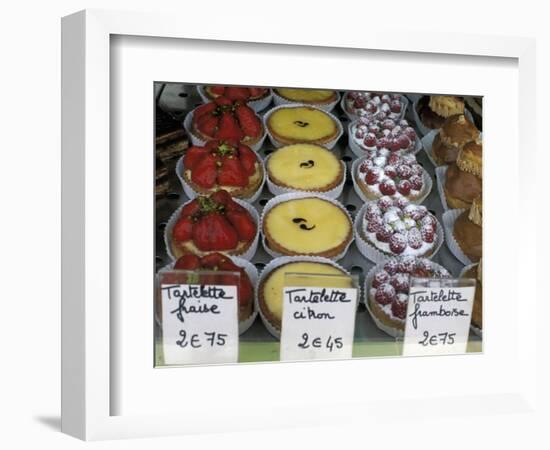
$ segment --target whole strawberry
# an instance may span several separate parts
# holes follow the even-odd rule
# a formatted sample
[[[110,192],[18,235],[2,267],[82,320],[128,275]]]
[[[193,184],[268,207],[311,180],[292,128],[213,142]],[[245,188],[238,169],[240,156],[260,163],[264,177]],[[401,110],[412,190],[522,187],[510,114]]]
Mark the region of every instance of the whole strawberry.
[[[245,136],[251,137],[253,138],[258,137],[261,133],[261,124],[259,119],[251,108],[243,104],[238,104],[235,108],[235,114],[239,122],[241,128]]]

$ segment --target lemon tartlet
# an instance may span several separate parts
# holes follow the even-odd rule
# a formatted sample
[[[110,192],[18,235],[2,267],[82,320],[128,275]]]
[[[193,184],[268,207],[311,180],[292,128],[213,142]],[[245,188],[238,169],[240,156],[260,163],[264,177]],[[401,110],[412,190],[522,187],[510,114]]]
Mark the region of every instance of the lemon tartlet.
[[[271,134],[276,140],[283,144],[305,143],[320,144],[328,143],[338,135],[338,127],[335,121],[330,115],[323,111],[312,107],[304,106],[289,106],[279,108],[272,112],[268,118],[267,125]]]
[[[308,104],[319,104],[319,105],[331,103],[337,99],[336,92],[331,90],[298,89],[292,88],[278,88],[274,90],[279,96],[289,101],[294,102]]]
[[[263,222],[263,232],[266,244],[269,248],[278,253],[289,256],[300,255],[334,257],[343,252],[352,238],[352,224],[350,219],[343,209],[330,201],[319,197],[306,197],[289,199],[276,204],[266,212]]]
[[[301,143],[281,147],[270,156],[267,162],[267,169],[270,180],[279,187],[303,191],[328,192],[342,182],[344,175],[344,171],[338,158],[330,151],[319,145]]]
[[[338,287],[345,288],[352,287],[352,280],[344,271],[328,263],[307,261],[298,261],[284,264],[278,267],[268,274],[266,278],[260,283],[259,290],[259,306],[264,317],[277,329],[281,329],[283,306],[283,290],[288,281],[286,274],[301,274],[292,277],[292,284],[303,286],[326,287]],[[345,277],[326,277],[328,278],[317,277],[299,276],[302,274],[336,275],[347,276]]]

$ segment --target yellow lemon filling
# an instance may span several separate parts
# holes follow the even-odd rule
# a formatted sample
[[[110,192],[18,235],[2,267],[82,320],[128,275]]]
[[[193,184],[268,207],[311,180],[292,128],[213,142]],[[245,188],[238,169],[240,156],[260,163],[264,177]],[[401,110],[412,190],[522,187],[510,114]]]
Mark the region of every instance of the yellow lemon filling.
[[[296,144],[287,146],[281,148],[271,155],[268,161],[268,170],[274,182],[292,188],[303,190],[320,190],[337,182],[341,175],[342,170],[340,162],[332,152],[320,146],[309,144]]]
[[[299,102],[313,103],[320,102],[325,102],[329,100],[334,97],[334,91],[328,90],[297,89],[287,88],[280,88],[276,90],[279,95],[289,100]]]
[[[288,107],[279,109],[272,113],[269,119],[269,125],[275,134],[284,137],[304,142],[319,141],[327,138],[336,134],[337,127],[333,120],[328,114],[316,109],[305,107]]]
[[[343,288],[352,287],[351,279],[341,270],[331,265],[327,264],[312,262],[297,262],[293,263],[289,263],[279,267],[270,274],[263,286],[263,294],[266,306],[277,319],[282,319],[283,297],[283,290],[285,286],[303,286],[326,287],[339,287]],[[347,277],[312,277],[295,275],[289,276],[285,275],[290,273],[295,274],[343,275]]]

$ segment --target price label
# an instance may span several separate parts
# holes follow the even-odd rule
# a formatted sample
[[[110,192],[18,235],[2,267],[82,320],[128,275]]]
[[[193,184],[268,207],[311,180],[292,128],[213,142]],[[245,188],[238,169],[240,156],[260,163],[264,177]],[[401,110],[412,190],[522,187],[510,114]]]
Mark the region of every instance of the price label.
[[[471,314],[475,292],[475,280],[465,279],[435,279],[411,278],[404,339],[403,356],[415,356],[465,353],[468,341],[471,319]]]
[[[283,292],[283,310],[280,359],[283,361],[294,360],[331,359],[342,359],[351,358],[353,341],[357,295],[357,288],[309,287],[301,287],[284,287]]]
[[[238,343],[239,345],[237,285],[184,284],[160,282],[164,363],[168,365],[199,364],[234,363],[238,361]]]

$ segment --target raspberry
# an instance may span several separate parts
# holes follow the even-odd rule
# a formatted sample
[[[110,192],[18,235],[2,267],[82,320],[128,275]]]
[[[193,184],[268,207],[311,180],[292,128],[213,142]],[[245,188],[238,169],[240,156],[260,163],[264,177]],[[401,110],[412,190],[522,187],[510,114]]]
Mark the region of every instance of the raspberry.
[[[419,164],[418,163],[414,163],[410,165],[413,175],[417,175],[422,176],[423,171],[423,167]]]
[[[407,245],[407,239],[405,235],[401,233],[394,233],[390,239],[389,244],[390,250],[395,254],[401,254],[406,249]]]
[[[392,314],[396,317],[405,321],[407,309],[407,300],[397,298],[392,302],[391,307]]]
[[[411,188],[412,187],[411,182],[405,179],[398,182],[397,189],[399,193],[405,196],[409,194],[410,194]]]
[[[367,148],[371,148],[377,145],[377,142],[376,137],[369,133],[365,138],[363,142],[363,143]]]
[[[389,148],[391,151],[396,152],[400,150],[401,148],[399,143],[397,139],[396,140],[395,138],[391,140]]]
[[[376,203],[369,203],[367,207],[365,216],[367,220],[371,220],[375,217],[380,217],[382,216],[382,212],[381,210]]]
[[[391,141],[389,138],[385,137],[379,139],[376,145],[378,149],[385,148],[390,148]]]
[[[383,221],[381,217],[380,216],[376,216],[369,220],[368,219],[367,227],[367,231],[370,233],[376,233],[383,225]]]
[[[389,275],[393,275],[397,273],[399,269],[399,260],[397,259],[389,259],[384,265],[384,269]]]
[[[416,264],[416,260],[414,256],[403,256],[399,261],[399,272],[401,272],[409,274],[415,269]]]
[[[374,103],[370,102],[369,101],[365,107],[365,109],[368,113],[372,114],[376,112],[377,111],[377,107]]]
[[[409,275],[404,273],[398,273],[394,275],[393,275],[390,280],[390,284],[394,287],[397,292],[406,293],[408,293],[409,289]]]
[[[355,137],[359,139],[360,139],[364,138],[365,134],[364,130],[358,128],[355,133]]]
[[[423,244],[421,233],[417,228],[411,228],[408,232],[408,244],[411,248],[415,249],[419,249]]]
[[[422,218],[420,223],[422,227],[428,227],[432,229],[432,231],[435,231],[436,227],[436,220],[431,214],[427,214]]]
[[[361,109],[365,107],[366,103],[366,99],[365,99],[362,97],[358,97],[354,100],[353,107],[357,109]]]
[[[391,98],[389,94],[384,94],[380,97],[381,99],[381,101],[385,103],[389,103],[391,100]]]
[[[366,174],[365,180],[368,185],[373,185],[378,183],[380,179],[380,171],[377,167],[373,167],[369,169],[368,170]]]
[[[398,155],[396,154],[392,154],[388,159],[387,163],[390,165],[394,165],[395,167],[399,161],[400,160]]]
[[[411,187],[413,190],[418,191],[422,190],[423,185],[423,181],[421,176],[417,175],[413,175],[410,179]]]
[[[386,211],[387,210],[391,207],[393,206],[393,201],[390,197],[386,196],[384,196],[380,198],[377,203],[379,207],[382,211]]]
[[[396,125],[394,121],[390,119],[387,119],[383,121],[382,126],[383,129],[392,130],[395,126]]]
[[[398,197],[393,200],[393,205],[398,208],[402,210],[408,206],[409,205],[409,201],[406,198],[402,197]]]
[[[376,238],[381,242],[389,242],[390,239],[393,234],[393,228],[388,224],[384,224],[384,225],[380,227],[376,233]]]
[[[369,132],[374,133],[376,136],[381,130],[381,129],[378,124],[374,123],[370,123],[368,129],[369,127]]]
[[[391,111],[395,113],[400,113],[402,108],[401,105],[401,103],[397,100],[395,100],[391,102]]]
[[[379,287],[381,285],[390,281],[390,275],[386,272],[384,270],[377,272],[374,276],[372,282],[372,287],[375,288]]]
[[[435,231],[432,229],[430,225],[423,225],[420,230],[421,236],[424,241],[428,243],[432,243],[434,241],[435,237]]]
[[[385,169],[384,167],[384,172],[387,176],[391,178],[395,178],[397,174],[395,167],[391,165],[386,165]]]
[[[398,141],[402,149],[407,149],[409,148],[411,144],[411,140],[405,135],[403,133],[398,139]]]
[[[372,160],[368,159],[367,159],[360,165],[359,170],[360,173],[367,173],[368,169],[372,167],[373,167],[373,165]]]
[[[402,178],[407,179],[411,177],[412,173],[412,170],[410,166],[404,164],[397,166],[397,173],[401,179]]]
[[[384,283],[377,288],[375,295],[375,299],[379,304],[384,305],[390,304],[396,297],[396,293],[394,288],[388,283]]]
[[[396,192],[396,188],[395,183],[393,180],[389,179],[390,180],[385,180],[381,183],[379,185],[379,189],[382,194],[390,196],[395,194]]]
[[[425,206],[421,205],[417,205],[409,204],[404,210],[405,214],[406,214],[412,219],[416,221],[420,220],[424,217],[425,217],[427,213],[427,209]]]
[[[404,133],[412,142],[415,142],[417,138],[417,136],[416,131],[411,127],[409,126],[405,128]]]

